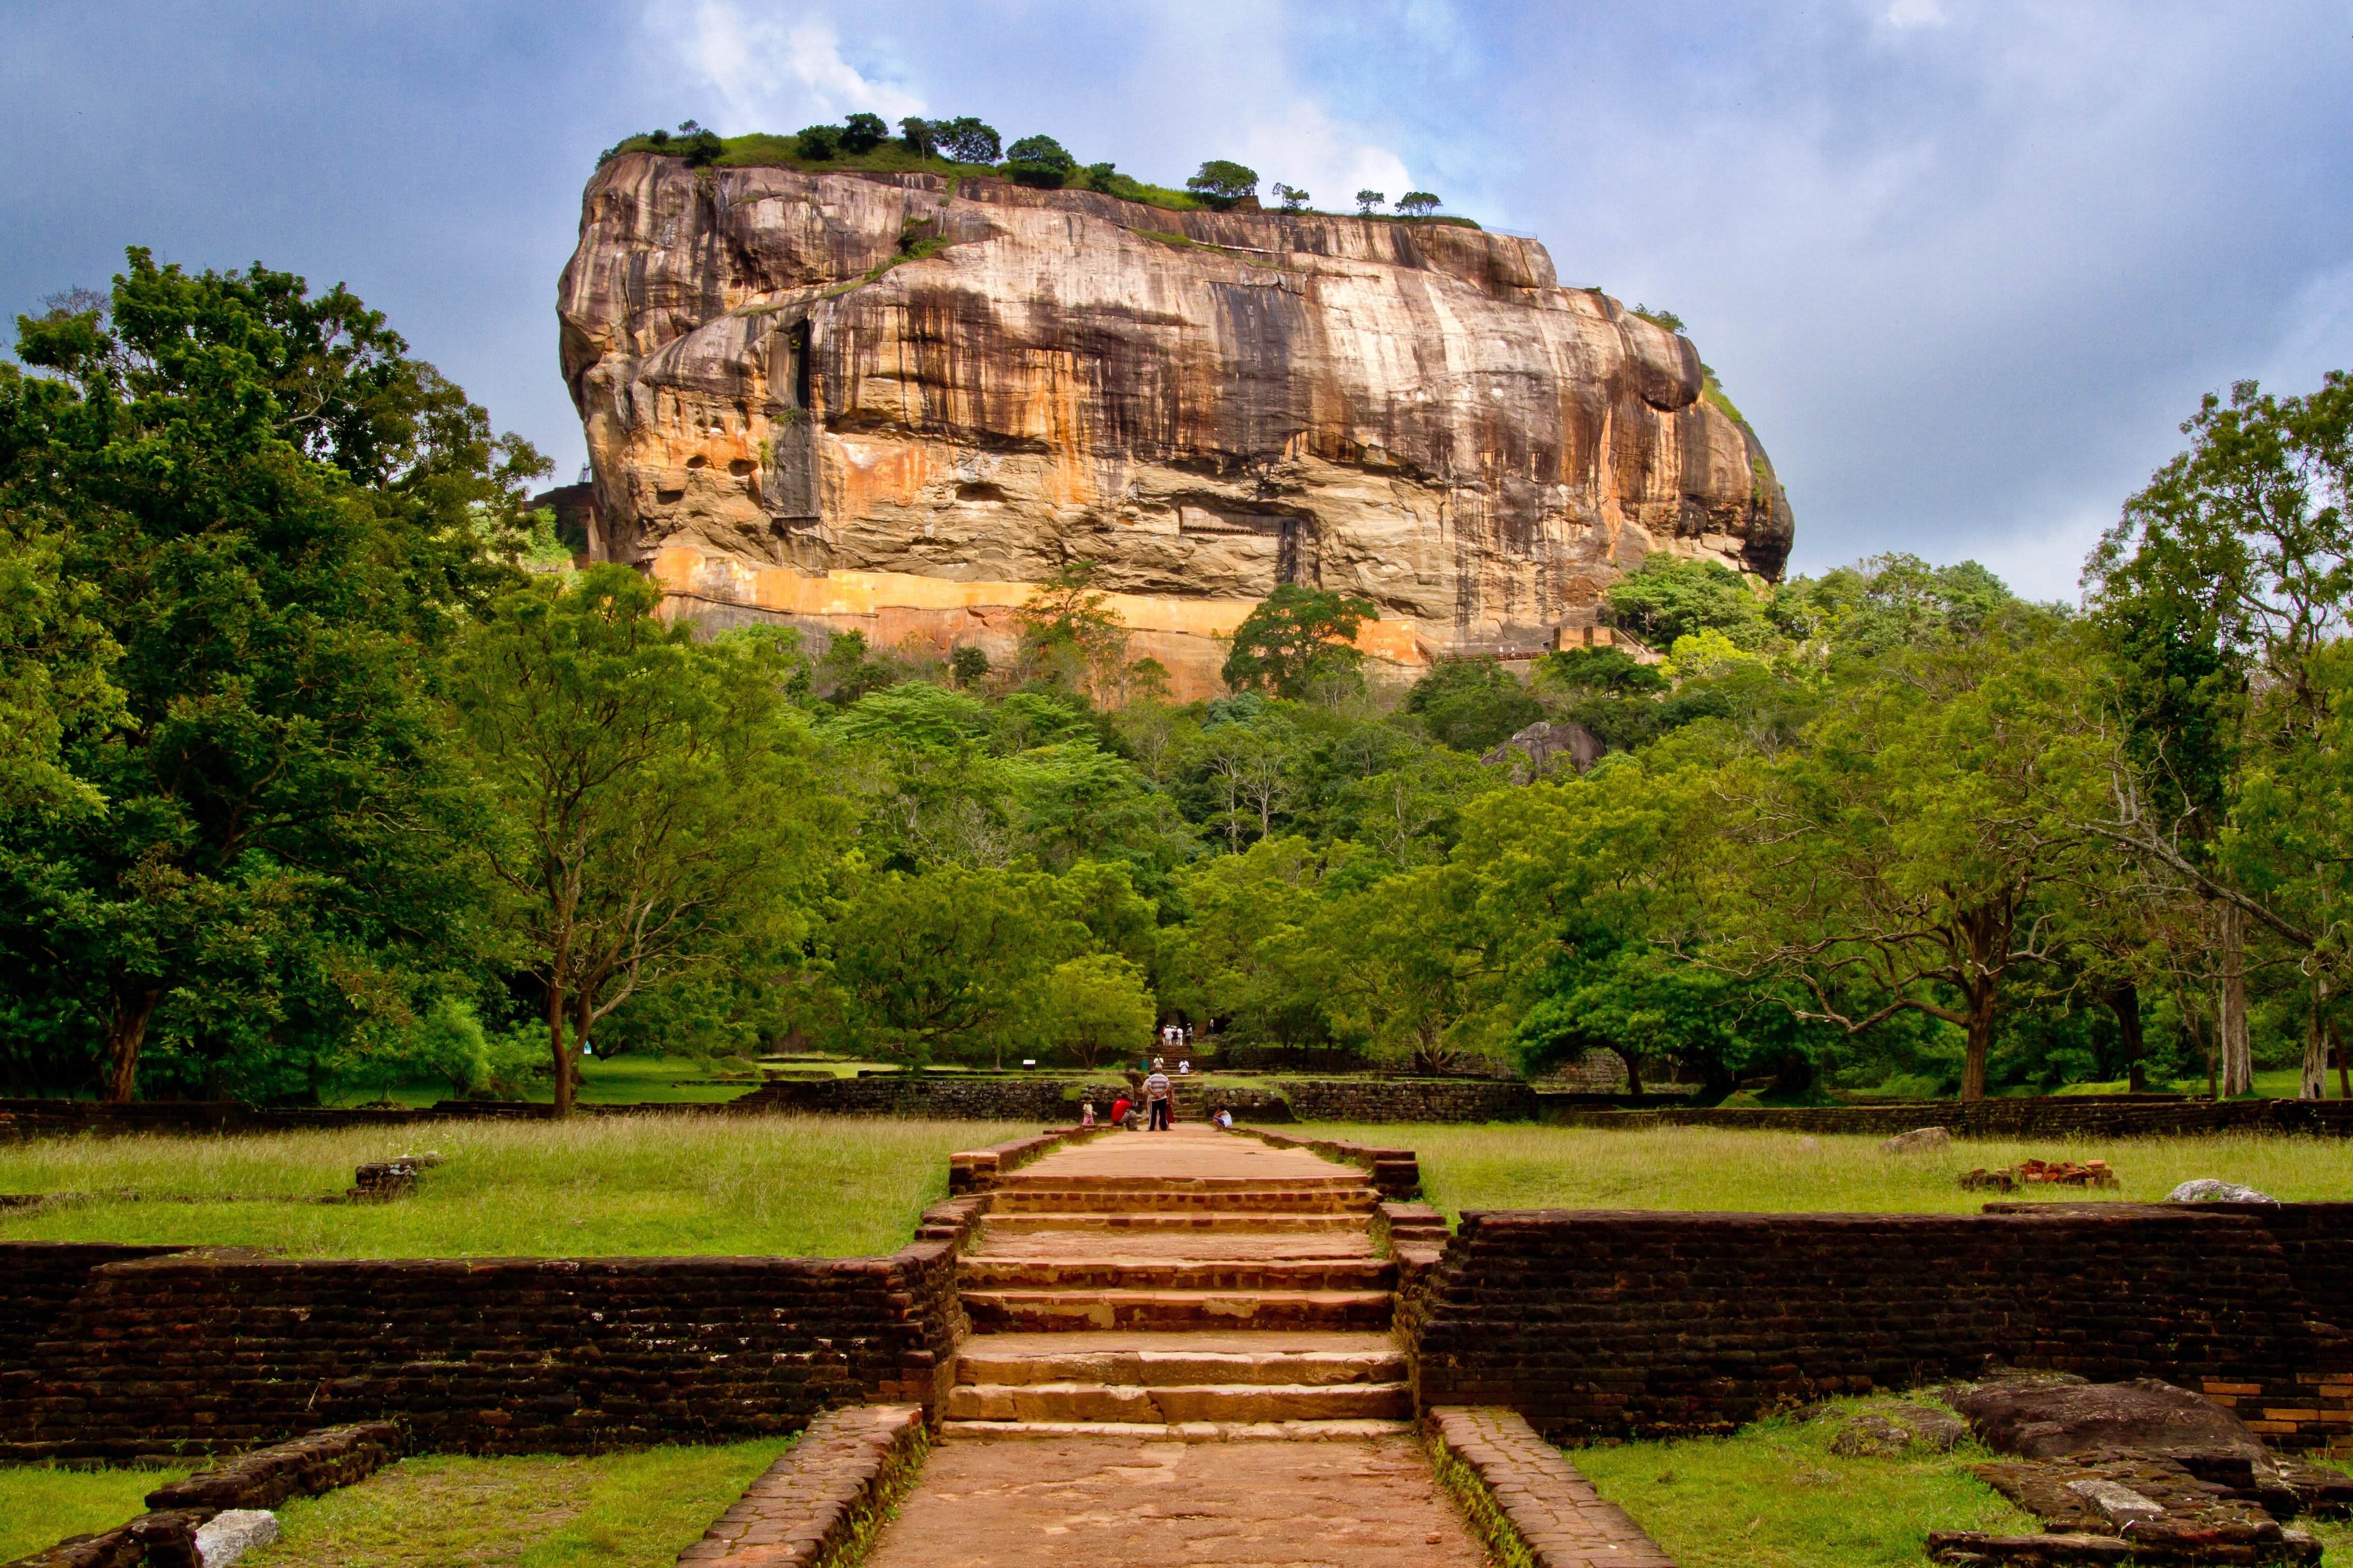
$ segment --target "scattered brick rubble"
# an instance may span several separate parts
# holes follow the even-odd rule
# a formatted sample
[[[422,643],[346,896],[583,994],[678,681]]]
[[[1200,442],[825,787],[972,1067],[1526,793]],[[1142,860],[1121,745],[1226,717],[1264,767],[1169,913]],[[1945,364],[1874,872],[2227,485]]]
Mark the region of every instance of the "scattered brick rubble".
[[[1516,1413],[1505,1408],[1436,1407],[1424,1415],[1424,1432],[1442,1477],[1453,1487],[1501,1561],[1541,1568],[1674,1568],[1672,1561],[1622,1509],[1601,1499],[1590,1483]]]
[[[403,1155],[391,1160],[364,1163],[355,1168],[354,1185],[344,1194],[347,1201],[385,1201],[408,1196],[415,1193],[420,1171],[440,1164],[442,1158],[438,1152]]]
[[[2105,1160],[2049,1162],[2030,1158],[2013,1166],[1996,1169],[1976,1168],[1958,1178],[1963,1190],[2014,1191],[2023,1185],[2056,1185],[2083,1188],[2119,1188],[2121,1181]]]
[[[927,1444],[923,1411],[917,1405],[864,1405],[835,1410],[815,1419],[796,1447],[761,1477],[677,1562],[698,1568],[823,1568],[849,1560],[871,1536],[920,1462]]]
[[[150,1511],[110,1531],[75,1536],[11,1564],[7,1568],[200,1568],[199,1531],[226,1513],[270,1510],[295,1495],[317,1495],[358,1481],[400,1453],[399,1430],[391,1423],[369,1423],[322,1431],[250,1453],[151,1491],[145,1500]]]
[[[2304,1564],[2320,1561],[2320,1544],[2288,1523],[2301,1514],[2341,1516],[2353,1509],[2353,1479],[2330,1469],[2277,1458],[2233,1414],[2188,1391],[2153,1380],[2103,1385],[2056,1373],[2008,1376],[1946,1395],[1989,1446],[2019,1458],[1974,1467],[1974,1473],[2046,1525],[2042,1536],[2000,1536],[1971,1531],[1932,1531],[1926,1545],[1932,1562],[1960,1564]]]

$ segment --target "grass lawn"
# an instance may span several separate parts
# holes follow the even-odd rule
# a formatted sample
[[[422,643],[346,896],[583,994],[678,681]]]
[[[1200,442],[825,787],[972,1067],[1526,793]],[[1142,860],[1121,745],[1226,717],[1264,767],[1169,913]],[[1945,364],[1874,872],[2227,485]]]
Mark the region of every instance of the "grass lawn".
[[[695,1255],[842,1256],[889,1252],[904,1244],[922,1208],[945,1195],[948,1152],[1038,1131],[1035,1124],[828,1117],[646,1116],[552,1122],[449,1122],[407,1129],[343,1130],[238,1136],[72,1137],[0,1146],[0,1193],[87,1193],[92,1199],[0,1214],[0,1240],[44,1239],[251,1246],[316,1257]],[[325,1205],[305,1200],[344,1190],[358,1163],[430,1149],[445,1156],[411,1198],[384,1204]],[[130,1190],[141,1202],[105,1196]]]
[[[80,1470],[35,1463],[0,1465],[0,1562],[12,1562],[75,1534],[102,1532],[145,1512],[144,1497],[151,1490],[192,1473],[190,1468],[116,1468]]]
[[[1997,1194],[1962,1191],[1955,1179],[1968,1168],[2006,1166],[2028,1156],[2107,1159],[2120,1174],[2124,1200],[2154,1201],[2189,1177],[2212,1176],[2250,1184],[2283,1201],[2353,1199],[2353,1140],[2254,1133],[2114,1139],[1957,1142],[1946,1153],[1900,1156],[1880,1153],[1875,1135],[1820,1135],[1694,1128],[1632,1130],[1505,1125],[1373,1124],[1303,1127],[1295,1131],[1416,1149],[1427,1200],[1456,1217],[1466,1209],[1598,1208],[1760,1212],[1975,1212]],[[2073,1201],[2104,1195],[2070,1188],[2016,1194],[2016,1197]]]
[[[496,1564],[532,1568],[592,1563],[599,1568],[667,1568],[793,1441],[780,1439],[709,1447],[673,1447],[593,1457],[541,1456],[491,1458],[438,1455],[409,1458],[339,1492],[290,1501],[280,1510],[281,1540],[241,1560],[251,1568],[438,1568],[459,1564]]]
[[[1684,1568],[1906,1568],[1922,1562],[1922,1544],[1929,1530],[1978,1530],[2037,1534],[2042,1527],[1970,1474],[1969,1467],[1995,1457],[1970,1441],[1941,1456],[1922,1448],[1900,1458],[1841,1458],[1830,1453],[1829,1445],[1852,1413],[1900,1400],[1839,1400],[1809,1419],[1792,1415],[1753,1424],[1729,1437],[1631,1443],[1570,1450],[1567,1456],[1608,1499],[1620,1504]],[[2324,1542],[2328,1568],[2353,1568],[2353,1526],[2309,1520],[2298,1521]]]

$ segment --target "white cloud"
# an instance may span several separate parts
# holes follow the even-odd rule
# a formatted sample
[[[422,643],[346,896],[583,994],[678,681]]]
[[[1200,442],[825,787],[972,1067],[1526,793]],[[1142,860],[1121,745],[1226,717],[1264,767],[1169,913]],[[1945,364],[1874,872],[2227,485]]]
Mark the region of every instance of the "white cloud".
[[[1902,28],[1946,26],[1947,20],[1937,0],[1893,0],[1886,12],[1885,19],[1890,26]]]
[[[871,111],[892,121],[923,110],[923,100],[902,87],[871,79],[842,57],[838,35],[823,21],[778,22],[728,0],[707,0],[683,18],[674,7],[654,3],[645,13],[649,28],[667,36],[684,64],[719,98],[725,118],[720,128],[736,133],[754,131],[791,132],[808,122],[834,120],[850,112]]]
[[[1351,127],[1334,121],[1318,104],[1299,100],[1281,119],[1258,121],[1241,136],[1240,160],[1261,174],[1261,199],[1272,205],[1271,184],[1281,182],[1310,191],[1314,205],[1326,210],[1346,211],[1358,189],[1381,190],[1392,202],[1415,186],[1406,164],[1397,154],[1366,141]]]

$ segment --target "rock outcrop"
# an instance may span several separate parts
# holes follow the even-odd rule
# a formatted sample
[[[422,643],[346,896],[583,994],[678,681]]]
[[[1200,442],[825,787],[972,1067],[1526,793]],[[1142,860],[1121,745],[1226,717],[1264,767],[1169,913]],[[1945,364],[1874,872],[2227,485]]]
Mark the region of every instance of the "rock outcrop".
[[[682,160],[630,153],[603,165],[586,191],[580,241],[560,283],[563,367],[585,424],[597,494],[596,554],[647,568],[699,614],[862,626],[871,641],[1002,644],[1027,587],[1072,562],[1092,563],[1136,637],[1194,692],[1213,686],[1216,642],[1280,581],[1347,590],[1379,606],[1361,642],[1376,658],[1409,667],[1446,653],[1528,654],[1584,637],[1606,584],[1652,549],[1666,549],[1778,576],[1793,535],[1788,505],[1755,437],[1706,395],[1694,346],[1598,292],[1560,287],[1540,243],[1457,226],[1304,215],[1167,212],[1089,192],[1030,190],[996,180],[686,167]]]

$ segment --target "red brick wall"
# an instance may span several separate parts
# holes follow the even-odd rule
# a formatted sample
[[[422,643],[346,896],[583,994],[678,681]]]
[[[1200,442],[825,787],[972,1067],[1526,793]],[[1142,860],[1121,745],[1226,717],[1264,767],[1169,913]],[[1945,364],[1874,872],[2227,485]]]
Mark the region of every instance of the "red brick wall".
[[[100,1265],[23,1352],[0,1363],[0,1458],[121,1456],[175,1443],[242,1447],[355,1420],[396,1419],[417,1449],[570,1452],[662,1441],[721,1439],[796,1429],[827,1407],[866,1401],[934,1403],[958,1330],[955,1239],[972,1205],[948,1204],[927,1215],[927,1238],[886,1258],[810,1259],[746,1258],[422,1260],[301,1260],[179,1255]],[[21,1244],[0,1247],[0,1277],[20,1259]]]
[[[2106,1379],[2155,1374],[2196,1389],[2211,1383],[2293,1392],[2299,1377],[2340,1363],[2344,1341],[2308,1323],[2287,1254],[2262,1221],[2244,1215],[2134,1206],[2105,1215],[2070,1208],[2042,1215],[1898,1215],[1546,1212],[1467,1215],[1434,1267],[1415,1270],[1400,1318],[1412,1334],[1418,1396],[1422,1405],[1507,1404],[1558,1440],[1721,1431],[1773,1411],[1828,1396],[1978,1374],[1989,1358]]]

